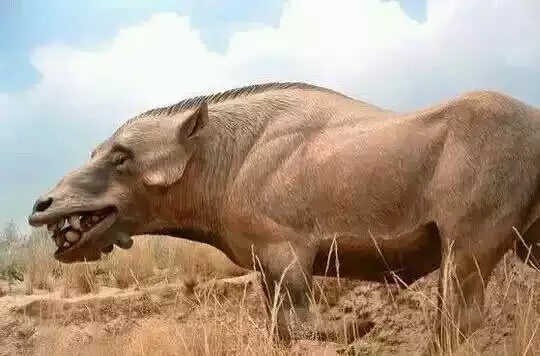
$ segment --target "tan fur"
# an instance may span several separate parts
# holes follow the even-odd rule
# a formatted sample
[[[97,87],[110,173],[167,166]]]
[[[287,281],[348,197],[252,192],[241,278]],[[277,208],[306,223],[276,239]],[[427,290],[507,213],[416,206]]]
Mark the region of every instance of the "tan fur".
[[[519,256],[525,260],[523,248],[539,258],[539,222],[540,110],[496,92],[474,92],[418,112],[399,114],[361,102],[329,90],[303,84],[275,84],[266,87],[193,99],[170,107],[149,111],[127,122],[111,138],[98,147],[89,163],[66,176],[48,195],[54,201],[46,211],[36,210],[30,220],[35,226],[46,222],[49,216],[69,213],[73,206],[114,204],[119,211],[119,221],[111,230],[136,234],[166,234],[208,243],[222,250],[234,263],[263,271],[269,302],[275,285],[293,258],[297,263],[286,272],[282,287],[291,303],[285,303],[278,314],[278,329],[283,340],[308,334],[321,339],[335,334],[336,325],[316,323],[308,311],[307,292],[313,276],[324,274],[333,239],[337,244],[341,277],[396,283],[411,283],[452,259],[456,265],[456,276],[448,276],[445,268],[440,271],[440,308],[452,299],[458,300],[455,314],[462,337],[477,329],[482,319],[484,286],[497,262],[517,241],[514,227],[523,235]],[[133,152],[124,175],[109,173],[101,193],[90,196],[81,179],[96,180],[95,171],[111,162],[119,144]],[[99,251],[114,240],[112,232],[58,259],[67,262],[99,257]],[[449,278],[462,290],[463,299],[444,288]],[[361,334],[367,332],[372,324],[361,319],[354,324]],[[328,271],[332,276],[338,272],[332,265]],[[447,332],[437,327],[441,339]],[[290,310],[295,309],[298,315],[293,319]],[[438,326],[445,316],[439,313]]]

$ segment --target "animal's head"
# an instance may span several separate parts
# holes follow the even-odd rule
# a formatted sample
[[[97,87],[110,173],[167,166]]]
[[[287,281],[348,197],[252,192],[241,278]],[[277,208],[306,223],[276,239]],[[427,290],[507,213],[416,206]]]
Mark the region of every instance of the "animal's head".
[[[198,143],[197,139],[207,123],[209,113],[205,103],[199,107],[164,119],[158,119],[150,116],[137,118],[126,123],[111,137],[93,151],[90,159],[82,166],[68,173],[50,191],[35,202],[28,222],[35,227],[46,225],[58,247],[54,255],[57,260],[67,263],[82,261],[95,261],[101,257],[102,252],[107,253],[112,251],[115,245],[125,249],[130,248],[133,243],[131,236],[145,232],[149,224],[158,217],[155,210],[159,196],[164,197],[168,189],[180,180]]]

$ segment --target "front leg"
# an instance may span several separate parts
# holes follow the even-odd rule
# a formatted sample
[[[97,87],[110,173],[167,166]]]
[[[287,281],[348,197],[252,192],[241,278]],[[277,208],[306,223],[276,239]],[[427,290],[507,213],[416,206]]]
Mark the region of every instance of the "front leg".
[[[373,323],[362,319],[335,321],[324,321],[319,319],[309,310],[313,300],[311,291],[312,287],[312,265],[316,249],[294,247],[288,242],[266,245],[255,258],[256,267],[262,274],[261,280],[266,299],[266,308],[270,319],[272,332],[282,341],[286,344],[290,343],[291,339],[310,339],[348,343],[365,334],[373,327]]]

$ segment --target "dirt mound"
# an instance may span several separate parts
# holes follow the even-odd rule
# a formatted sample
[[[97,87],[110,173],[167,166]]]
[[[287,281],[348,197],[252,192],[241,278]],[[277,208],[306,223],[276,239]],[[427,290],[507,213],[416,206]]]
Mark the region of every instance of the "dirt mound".
[[[138,355],[251,354],[272,355],[301,354],[334,355],[341,353],[365,355],[412,355],[419,351],[428,338],[436,302],[436,272],[404,290],[391,286],[326,278],[316,278],[315,299],[318,311],[326,318],[338,319],[350,315],[361,315],[375,320],[375,327],[370,333],[345,349],[340,345],[303,341],[286,350],[272,345],[268,336],[261,292],[256,274],[196,284],[190,281],[123,290],[114,288],[101,288],[98,293],[63,298],[60,293],[43,293],[35,295],[9,294],[0,298],[0,355],[93,355],[106,353],[110,355]],[[540,275],[509,256],[498,268],[488,288],[486,324],[471,337],[469,344],[464,346],[462,354],[501,355],[540,355]]]

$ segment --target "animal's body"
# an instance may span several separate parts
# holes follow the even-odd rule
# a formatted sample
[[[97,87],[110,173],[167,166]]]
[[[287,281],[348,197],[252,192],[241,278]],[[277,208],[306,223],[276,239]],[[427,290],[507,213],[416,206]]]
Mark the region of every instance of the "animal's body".
[[[336,275],[335,265],[326,261],[335,241],[341,277],[392,283],[410,283],[453,260],[457,269],[452,279],[447,268],[441,268],[439,308],[455,299],[459,330],[465,336],[481,324],[484,284],[502,255],[515,246],[518,230],[527,242],[516,250],[524,261],[527,251],[534,261],[539,258],[540,224],[540,110],[510,97],[496,92],[475,92],[423,110],[402,114],[385,110],[324,88],[298,83],[275,83],[237,89],[213,96],[190,99],[173,106],[151,110],[128,121],[112,137],[97,147],[88,163],[67,175],[54,189],[36,203],[30,222],[34,225],[49,224],[57,243],[64,244],[66,232],[55,224],[66,216],[101,216],[94,225],[67,227],[78,232],[79,239],[56,252],[56,257],[63,262],[98,259],[102,251],[109,252],[114,243],[125,248],[132,246],[130,236],[141,234],[167,234],[210,244],[221,250],[238,265],[263,271],[268,301],[273,299],[274,285],[286,271],[281,287],[290,294],[278,316],[278,328],[283,339],[307,332],[318,338],[336,337],[333,323],[318,324],[312,320],[305,295],[313,275]],[[450,277],[463,292],[463,299],[444,283]],[[367,332],[371,324],[367,320],[350,324]],[[297,320],[290,315],[291,308],[297,309]]]

